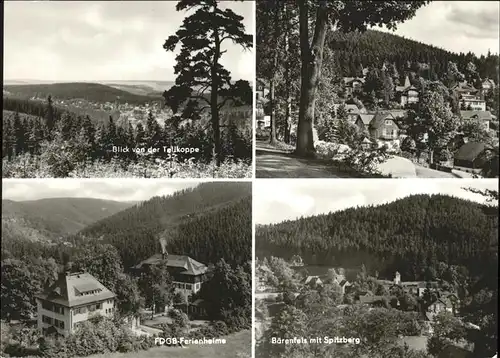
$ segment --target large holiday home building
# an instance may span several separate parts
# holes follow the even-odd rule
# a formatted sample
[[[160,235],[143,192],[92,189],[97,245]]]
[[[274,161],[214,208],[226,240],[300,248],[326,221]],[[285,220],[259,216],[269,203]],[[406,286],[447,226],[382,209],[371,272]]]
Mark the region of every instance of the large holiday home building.
[[[453,86],[451,89],[459,99],[461,108],[464,110],[469,110],[486,111],[486,104],[485,100],[481,96],[482,92],[471,85],[464,81]]]
[[[108,317],[112,316],[115,309],[115,294],[108,289],[89,273],[81,272],[70,273],[69,271],[64,273],[59,274],[58,280],[41,294],[36,295],[37,305],[37,328],[44,334],[55,334],[66,336],[72,333],[84,322],[97,315]]]

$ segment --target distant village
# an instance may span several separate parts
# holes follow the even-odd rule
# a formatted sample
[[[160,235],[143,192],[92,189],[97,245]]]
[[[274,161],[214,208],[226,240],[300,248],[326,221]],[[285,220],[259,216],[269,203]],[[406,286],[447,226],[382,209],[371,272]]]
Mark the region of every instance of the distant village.
[[[366,272],[364,266],[356,273],[348,272],[342,268],[329,268],[325,274],[317,275],[308,274],[307,266],[297,254],[288,261],[275,257],[265,258],[256,262],[256,289],[255,296],[258,304],[261,303],[267,307],[268,317],[262,316],[257,309],[257,340],[262,339],[267,328],[273,324],[273,319],[279,315],[288,303],[307,302],[307,297],[316,297],[311,293],[335,292],[339,299],[337,308],[344,309],[352,305],[368,307],[368,311],[378,308],[395,309],[402,312],[414,312],[416,316],[415,327],[420,327],[411,336],[401,337],[402,343],[409,343],[411,348],[419,347],[425,351],[428,337],[433,334],[433,323],[436,316],[443,313],[449,314],[460,320],[460,309],[461,303],[459,293],[444,281],[440,280],[430,281],[406,281],[398,272],[394,272],[394,279],[383,279],[378,277],[378,272],[373,277]],[[464,353],[471,352],[473,348],[469,343],[464,342],[449,349],[453,352],[461,352],[455,357],[462,357]],[[462,322],[466,329],[474,331],[480,329],[477,325],[467,322]],[[314,306],[321,311],[322,307]]]

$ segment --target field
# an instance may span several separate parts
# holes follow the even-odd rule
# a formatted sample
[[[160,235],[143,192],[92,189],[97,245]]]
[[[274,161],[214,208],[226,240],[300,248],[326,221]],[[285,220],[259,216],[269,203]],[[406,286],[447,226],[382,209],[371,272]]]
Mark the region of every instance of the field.
[[[201,357],[208,358],[214,357],[221,358],[242,358],[251,356],[251,333],[248,329],[225,337],[227,343],[224,345],[200,346],[189,346],[185,348],[173,347],[159,347],[153,348],[147,351],[134,352],[130,353],[112,353],[88,356],[90,358],[163,358],[167,357],[172,358],[197,358]]]

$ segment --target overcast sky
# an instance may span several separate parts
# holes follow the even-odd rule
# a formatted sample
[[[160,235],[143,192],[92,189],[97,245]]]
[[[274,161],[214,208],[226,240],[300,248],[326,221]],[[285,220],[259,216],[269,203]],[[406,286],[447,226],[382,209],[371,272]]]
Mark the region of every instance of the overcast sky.
[[[413,194],[444,194],[484,203],[484,197],[467,191],[461,188],[468,187],[497,190],[498,186],[498,179],[469,179],[402,179],[398,180],[376,179],[294,179],[292,180],[258,180],[254,182],[253,195],[254,219],[257,224],[268,224],[309,216],[341,210],[351,207],[383,204]]]
[[[175,79],[173,69],[176,54],[164,51],[163,46],[166,39],[175,33],[182,23],[186,13],[175,11],[177,1],[5,1],[4,9],[4,80],[27,79],[50,81],[87,81],[142,80],[170,81]],[[244,51],[229,41],[225,41],[227,52],[220,61],[232,72],[233,80],[243,79],[254,81],[254,58],[253,51]],[[247,33],[254,33],[253,0],[244,2],[221,2],[221,8],[230,7],[236,13],[244,17],[244,23]]]
[[[486,54],[489,48],[492,53],[499,53],[499,23],[500,1],[435,1],[417,11],[415,17],[399,25],[395,33],[402,36],[454,52],[466,52],[471,51],[477,55]]]
[[[48,198],[66,197],[91,198],[121,201],[142,201],[147,200],[154,196],[170,195],[177,191],[187,188],[196,186],[200,182],[184,180],[176,182],[169,180],[143,179],[107,179],[105,180],[93,179],[10,179],[2,181],[2,198],[18,201],[33,200]]]

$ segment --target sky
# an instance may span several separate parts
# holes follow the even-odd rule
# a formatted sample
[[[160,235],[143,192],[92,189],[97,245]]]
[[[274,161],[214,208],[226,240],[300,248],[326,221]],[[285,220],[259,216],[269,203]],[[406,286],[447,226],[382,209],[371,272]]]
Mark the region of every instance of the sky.
[[[171,81],[175,80],[173,67],[177,53],[167,52],[163,49],[163,44],[169,36],[174,34],[182,23],[186,13],[175,11],[176,1],[5,1],[4,8],[4,80],[21,80],[25,79],[60,82],[69,81],[107,81],[124,80]],[[223,45],[227,51],[220,60],[232,73],[233,80],[243,79],[253,81],[254,77],[254,51],[246,51],[226,40]],[[244,17],[244,23],[247,33],[254,34],[253,0],[243,2],[221,2],[221,8],[229,7],[236,13]]]
[[[177,191],[198,185],[201,182],[185,180],[180,181],[149,179],[39,179],[10,179],[2,181],[2,199],[8,199],[16,201],[36,200],[40,199],[49,198],[73,197],[78,198],[91,198],[120,201],[144,201],[156,196],[170,195]]]
[[[342,210],[351,207],[384,204],[414,194],[442,194],[485,203],[484,197],[467,191],[462,188],[490,189],[498,190],[498,179],[403,179],[397,180],[373,179],[294,179],[292,180],[258,180],[254,182],[253,193],[253,204],[254,220],[256,224],[270,224],[299,218]]]
[[[479,56],[487,53],[489,48],[492,53],[499,53],[499,31],[500,1],[435,1],[418,10],[413,18],[399,25],[395,34],[454,52],[472,52]],[[374,28],[383,31],[392,32],[386,29]]]

